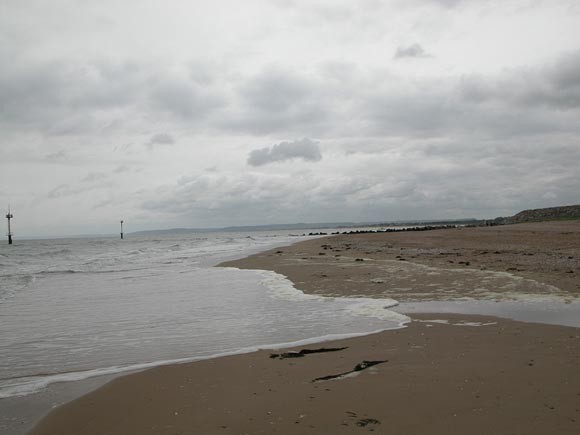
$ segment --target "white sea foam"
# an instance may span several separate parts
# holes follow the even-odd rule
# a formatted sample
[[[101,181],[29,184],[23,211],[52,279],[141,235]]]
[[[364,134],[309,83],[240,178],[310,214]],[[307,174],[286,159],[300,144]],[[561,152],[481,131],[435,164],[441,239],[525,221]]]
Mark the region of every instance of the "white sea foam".
[[[345,297],[346,298],[329,297],[304,293],[304,292],[296,288],[294,284],[283,275],[270,271],[263,270],[259,272],[262,277],[262,282],[268,289],[270,295],[275,298],[291,301],[330,301],[341,300],[345,305],[345,309],[353,315],[371,317],[390,322],[395,322],[400,325],[410,321],[409,317],[388,309],[398,305],[398,301],[391,299],[359,298]]]
[[[295,287],[293,283],[289,280],[285,276],[272,271],[263,270],[259,270],[255,272],[260,275],[262,284],[267,288],[270,296],[279,299],[289,301],[309,301],[316,300],[321,301],[325,299],[323,296],[307,294]]]
[[[410,322],[411,319],[407,316],[389,309],[398,305],[398,301],[391,299],[351,298],[348,298],[354,302],[346,308],[355,315],[372,317],[387,321],[396,322],[400,325]]]
[[[409,297],[427,296],[427,299],[469,300],[474,299],[527,301],[534,300],[539,301],[560,300],[568,302],[580,301],[579,298],[563,294],[557,287],[519,276],[506,271],[481,270],[473,268],[446,268],[430,266],[410,261],[383,260],[375,262],[382,272],[380,276],[373,278],[373,282],[378,283],[392,290],[403,292],[411,292]],[[413,283],[412,287],[407,286],[409,282]]]
[[[0,400],[12,397],[24,396],[38,392],[55,383],[80,381],[97,377],[125,374],[162,366],[188,363],[229,356],[245,354],[262,350],[276,350],[310,345],[332,341],[348,339],[370,335],[385,331],[380,329],[372,331],[357,333],[331,334],[299,340],[273,344],[267,344],[242,348],[201,357],[180,358],[120,366],[114,366],[89,370],[14,378],[1,381]]]
[[[422,323],[426,323],[426,326],[432,326],[432,324],[444,324],[456,326],[469,326],[473,327],[488,326],[497,324],[497,322],[468,322],[466,321],[452,322],[446,319],[415,319],[414,322]]]

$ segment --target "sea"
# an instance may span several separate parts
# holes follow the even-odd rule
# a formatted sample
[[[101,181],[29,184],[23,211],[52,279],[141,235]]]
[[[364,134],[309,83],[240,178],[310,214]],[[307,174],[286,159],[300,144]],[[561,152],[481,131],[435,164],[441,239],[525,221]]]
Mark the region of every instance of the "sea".
[[[181,363],[259,350],[306,345],[404,327],[412,313],[458,313],[493,315],[518,320],[580,327],[580,299],[566,300],[520,296],[519,300],[465,300],[399,303],[395,300],[353,297],[327,297],[304,294],[282,275],[269,271],[216,267],[220,263],[319,236],[294,235],[284,231],[253,232],[167,233],[155,235],[127,235],[124,240],[114,237],[18,240],[12,245],[0,244],[0,435],[25,435],[38,420],[52,409],[103,385],[116,376],[162,365]],[[446,322],[436,317],[434,322]]]
[[[124,240],[112,237],[76,238],[45,240],[16,240],[13,245],[0,244],[0,433],[7,435],[23,435],[35,421],[54,407],[103,384],[114,376],[161,365],[185,362],[257,350],[303,345],[401,327],[409,320],[407,316],[390,309],[398,304],[392,299],[332,298],[304,294],[283,276],[270,271],[244,270],[214,266],[224,261],[243,257],[267,249],[291,244],[313,236],[296,236],[280,230],[248,233],[198,233],[127,236]]]

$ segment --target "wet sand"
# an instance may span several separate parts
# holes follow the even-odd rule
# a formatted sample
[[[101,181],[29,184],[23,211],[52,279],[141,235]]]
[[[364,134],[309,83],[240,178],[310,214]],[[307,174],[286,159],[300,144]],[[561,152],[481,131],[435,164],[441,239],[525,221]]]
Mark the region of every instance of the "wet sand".
[[[221,264],[240,268],[273,270],[288,277],[300,289],[308,293],[330,296],[362,296],[392,298],[400,302],[436,300],[451,300],[464,298],[485,299],[517,299],[521,295],[541,297],[555,296],[574,301],[580,296],[580,221],[565,221],[511,225],[507,226],[467,228],[412,232],[343,235],[312,240],[254,255],[244,259]]]
[[[580,425],[580,328],[517,322],[499,318],[445,314],[413,314],[414,321],[405,328],[359,338],[308,346],[311,351],[320,348],[346,348],[331,352],[309,353],[297,358],[271,358],[271,350],[179,365],[161,367],[116,379],[104,387],[54,411],[33,430],[32,434],[293,434],[362,433],[367,431],[398,434],[546,434],[576,434]],[[225,264],[238,267],[272,269],[290,277],[300,289],[319,294],[366,295],[406,300],[453,299],[467,294],[471,297],[492,297],[499,282],[504,298],[528,291],[542,297],[557,296],[575,300],[580,290],[578,281],[580,250],[580,221],[471,229],[342,236],[312,240]],[[396,265],[409,263],[416,269],[399,269],[404,279],[388,281]],[[358,366],[359,370],[342,377],[312,382],[318,379],[350,372]],[[476,283],[481,277],[489,283],[483,286]],[[428,287],[429,279],[436,279],[437,285]]]

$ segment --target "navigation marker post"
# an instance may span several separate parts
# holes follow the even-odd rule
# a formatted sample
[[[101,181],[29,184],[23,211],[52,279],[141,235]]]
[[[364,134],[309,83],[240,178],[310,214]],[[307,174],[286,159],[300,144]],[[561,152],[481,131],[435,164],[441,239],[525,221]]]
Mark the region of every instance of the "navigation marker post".
[[[11,226],[11,220],[13,217],[12,213],[10,211],[10,207],[8,207],[8,212],[6,215],[6,217],[8,221],[8,242],[10,245],[13,244]]]
[[[124,220],[121,220],[120,222],[121,228],[120,237],[122,240],[124,236],[123,231],[123,226]]]

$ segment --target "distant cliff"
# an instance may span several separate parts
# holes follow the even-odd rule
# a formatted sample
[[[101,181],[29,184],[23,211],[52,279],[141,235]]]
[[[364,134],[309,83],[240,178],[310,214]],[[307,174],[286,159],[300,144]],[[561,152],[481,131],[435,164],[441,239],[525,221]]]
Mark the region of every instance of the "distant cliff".
[[[555,220],[580,219],[580,205],[571,205],[569,206],[565,206],[525,210],[520,212],[513,216],[499,219],[503,219],[505,223],[516,223],[533,222]]]

